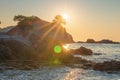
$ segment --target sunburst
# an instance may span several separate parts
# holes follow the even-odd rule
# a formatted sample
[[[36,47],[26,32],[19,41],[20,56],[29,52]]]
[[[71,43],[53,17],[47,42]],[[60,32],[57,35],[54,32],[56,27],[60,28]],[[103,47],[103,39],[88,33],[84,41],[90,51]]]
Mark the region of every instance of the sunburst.
[[[62,15],[63,19],[68,20],[69,16],[67,13],[63,13]]]

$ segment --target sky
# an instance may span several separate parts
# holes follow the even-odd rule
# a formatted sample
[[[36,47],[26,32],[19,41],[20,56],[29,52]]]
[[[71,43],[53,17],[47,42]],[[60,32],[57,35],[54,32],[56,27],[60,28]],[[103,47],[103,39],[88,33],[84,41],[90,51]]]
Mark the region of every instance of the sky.
[[[51,22],[54,18],[56,15],[65,13],[68,14],[69,17],[65,26],[66,30],[72,35],[75,41],[86,41],[86,39],[91,38],[96,40],[97,41],[103,39],[109,39],[115,41],[120,41],[120,0],[0,0],[0,19],[2,23],[0,26],[2,28],[7,26],[16,25],[16,22],[13,21],[13,17],[16,15],[21,14],[26,16],[30,16],[34,15],[39,17],[44,20]]]

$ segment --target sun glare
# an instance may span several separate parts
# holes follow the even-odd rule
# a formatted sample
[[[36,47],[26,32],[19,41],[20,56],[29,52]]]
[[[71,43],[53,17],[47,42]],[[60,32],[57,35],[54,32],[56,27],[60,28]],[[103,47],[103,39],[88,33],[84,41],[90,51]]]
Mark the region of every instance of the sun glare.
[[[63,45],[63,48],[67,50],[69,50],[69,45],[65,44],[67,45]]]
[[[66,20],[68,20],[69,17],[68,14],[64,13],[63,12],[62,17]]]

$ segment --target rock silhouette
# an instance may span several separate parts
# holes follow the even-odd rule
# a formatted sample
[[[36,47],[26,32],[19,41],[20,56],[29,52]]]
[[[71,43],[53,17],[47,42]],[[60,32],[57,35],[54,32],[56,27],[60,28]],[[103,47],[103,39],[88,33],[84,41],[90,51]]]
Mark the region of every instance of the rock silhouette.
[[[92,55],[92,53],[93,53],[91,49],[88,49],[82,46],[79,48],[74,50],[70,50],[71,53],[81,55]]]
[[[20,60],[18,61],[24,60],[22,61],[26,60],[39,61],[37,62],[47,61],[47,63],[51,63],[52,62],[56,64],[64,62],[70,61],[71,58],[73,58],[73,60],[71,60],[71,62],[75,60],[74,59],[73,55],[69,54],[65,54],[62,50],[60,54],[56,54],[53,50],[56,45],[60,45],[63,50],[62,45],[62,44],[69,43],[70,43],[74,42],[72,37],[60,23],[54,22],[49,22],[42,20],[37,17],[31,16],[32,17],[27,17],[20,19],[20,23],[19,21],[18,24],[11,29],[4,33],[6,34],[0,34],[0,43],[1,47],[0,52],[1,50],[0,59],[3,60]]]

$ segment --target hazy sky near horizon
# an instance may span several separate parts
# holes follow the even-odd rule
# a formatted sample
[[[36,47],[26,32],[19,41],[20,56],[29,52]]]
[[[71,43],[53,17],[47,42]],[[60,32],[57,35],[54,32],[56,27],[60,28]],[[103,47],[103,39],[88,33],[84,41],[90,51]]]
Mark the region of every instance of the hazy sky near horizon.
[[[21,14],[27,16],[29,16],[34,15],[39,17],[44,20],[49,21],[51,22],[57,14],[61,14],[65,13],[69,15],[69,16],[66,27],[67,31],[72,35],[75,41],[84,41],[88,38],[92,38],[96,40],[107,39],[111,39],[115,41],[120,41],[120,0],[0,0],[0,19],[2,23],[1,25],[0,23],[0,27],[4,27],[12,25],[16,25],[16,22],[13,21],[13,17],[16,15]]]

